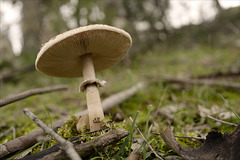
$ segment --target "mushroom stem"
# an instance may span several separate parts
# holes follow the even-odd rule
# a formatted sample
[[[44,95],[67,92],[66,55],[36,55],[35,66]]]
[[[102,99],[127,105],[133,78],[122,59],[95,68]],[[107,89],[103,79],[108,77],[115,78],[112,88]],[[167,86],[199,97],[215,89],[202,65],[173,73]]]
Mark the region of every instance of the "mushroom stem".
[[[93,131],[100,130],[102,126],[102,122],[104,118],[104,115],[102,107],[101,101],[97,84],[91,84],[86,87],[86,94],[87,104],[89,116],[90,131]],[[96,79],[94,67],[91,54],[86,54],[82,56],[83,74],[84,80],[92,79]]]

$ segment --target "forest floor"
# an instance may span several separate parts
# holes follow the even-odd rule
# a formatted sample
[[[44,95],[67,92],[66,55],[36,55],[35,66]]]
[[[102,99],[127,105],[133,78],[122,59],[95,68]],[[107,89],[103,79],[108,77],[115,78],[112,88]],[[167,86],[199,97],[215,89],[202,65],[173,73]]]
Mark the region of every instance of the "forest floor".
[[[239,89],[230,88],[222,86],[192,84],[172,83],[168,82],[165,78],[180,78],[182,79],[191,78],[196,80],[198,76],[203,76],[219,74],[226,74],[230,72],[239,72],[240,64],[240,54],[238,48],[217,48],[206,46],[197,46],[191,49],[177,48],[163,48],[161,53],[150,51],[144,54],[139,54],[129,64],[121,63],[111,68],[97,74],[97,78],[107,80],[106,86],[100,89],[102,99],[107,97],[114,93],[124,90],[141,81],[145,81],[154,82],[149,87],[142,90],[120,105],[110,110],[106,115],[111,115],[116,126],[121,126],[127,130],[131,130],[131,122],[128,117],[134,118],[138,112],[135,123],[144,135],[155,151],[166,158],[172,155],[176,155],[166,144],[158,133],[162,132],[170,125],[175,127],[174,134],[181,136],[201,137],[206,138],[207,133],[213,130],[225,133],[231,133],[236,127],[220,123],[205,117],[208,115],[229,122],[237,124],[240,121],[234,113],[234,110],[239,116],[240,93]],[[24,115],[23,108],[27,107],[46,123],[50,123],[65,116],[74,114],[86,108],[86,102],[84,94],[79,92],[79,85],[82,79],[70,79],[51,77],[47,76],[36,71],[31,73],[22,75],[17,81],[2,83],[0,96],[2,97],[34,88],[64,84],[69,86],[68,91],[56,92],[34,96],[28,98],[0,108],[0,129],[2,133],[13,126],[16,130],[16,137],[24,135],[38,128],[29,118]],[[118,154],[117,159],[123,159],[128,157],[132,149],[137,149],[142,154],[144,159],[154,159],[155,157],[142,139],[138,131],[134,129],[132,135],[132,143],[126,144],[124,152]],[[115,152],[106,151],[93,154],[87,159],[110,159],[115,156],[117,151],[123,144],[125,140],[121,140],[115,148]],[[201,145],[202,141],[186,138],[176,138],[179,143],[186,146],[196,147]],[[218,77],[214,81],[228,84],[240,82],[240,78]],[[4,143],[13,139],[13,134],[10,133],[0,138],[0,143]],[[38,151],[33,149],[33,153]]]

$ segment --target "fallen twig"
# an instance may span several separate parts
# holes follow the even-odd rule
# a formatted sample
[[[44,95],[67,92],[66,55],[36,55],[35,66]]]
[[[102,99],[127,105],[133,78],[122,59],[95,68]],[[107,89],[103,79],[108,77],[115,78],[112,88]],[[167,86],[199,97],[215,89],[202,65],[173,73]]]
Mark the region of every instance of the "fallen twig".
[[[236,71],[238,72],[232,72],[224,73],[220,72],[215,74],[207,75],[199,76],[195,77],[191,77],[194,79],[194,78],[201,79],[210,79],[225,78],[235,78],[240,77],[240,71]]]
[[[182,138],[186,138],[200,140],[205,140],[205,138],[199,137],[185,136],[181,136],[175,135],[175,137]],[[152,133],[157,135],[161,135],[161,133],[152,132]]]
[[[84,143],[76,142],[73,143],[75,148],[75,149],[82,158],[86,157],[94,153],[95,151],[95,149],[99,151],[104,149],[107,146],[116,142],[117,142],[128,135],[129,134],[128,131],[122,129],[118,129],[108,133],[89,142]],[[67,159],[67,156],[64,151],[63,153],[59,145],[54,145],[56,146],[51,147],[40,152],[36,154],[31,155],[23,158],[22,160],[33,160],[31,159],[38,160],[57,160],[62,159],[60,160]],[[75,141],[80,137],[78,136],[76,137],[72,137],[73,141]]]
[[[44,133],[41,129],[37,129],[37,130],[17,138],[13,140],[7,142],[3,144],[0,144],[0,158],[4,157],[8,155],[27,148],[33,145],[37,142],[37,139],[35,139],[39,136],[43,136],[45,134]],[[149,85],[148,84],[143,82],[139,82],[139,83],[130,88],[112,95],[102,101],[102,104],[104,112],[105,112],[116,106],[117,106],[124,101],[129,98],[133,95],[139,90],[147,87]],[[52,123],[51,127],[55,130],[58,128],[63,126],[65,121],[69,120],[69,118],[67,117],[65,117]],[[74,115],[78,118],[83,115],[88,113],[87,109],[86,109],[79,112]],[[121,101],[119,99],[116,97],[121,97]]]
[[[20,159],[26,156],[32,151],[33,151],[34,148],[41,144],[41,142],[39,142],[35,144],[29,148],[25,150],[18,154],[16,155],[18,156],[13,156],[8,159],[13,159],[11,158],[16,159]]]
[[[44,130],[44,132],[48,134],[54,138],[55,140],[59,142],[61,146],[65,151],[70,158],[72,160],[81,160],[81,158],[75,150],[73,144],[71,142],[67,141],[60,136],[56,133],[50,128],[34,115],[28,108],[24,108],[24,110],[23,110],[25,115],[26,115],[32,120],[40,127]]]
[[[175,137],[182,138],[186,138],[200,140],[204,140],[206,139],[201,137],[197,137],[185,136],[181,136],[175,135]]]
[[[0,73],[0,82],[1,80],[5,81],[13,78],[17,75],[23,73],[30,72],[35,70],[35,64],[31,64],[31,65],[18,69],[16,69],[6,73]]]
[[[134,123],[135,127],[140,134],[142,138],[143,138],[145,142],[152,151],[157,158],[161,160],[165,160],[159,156],[152,147],[147,141],[144,136],[141,132],[139,128],[138,128],[136,124],[135,125]],[[133,123],[133,120],[130,116],[129,118]]]
[[[236,83],[232,82],[231,83],[221,82],[214,80],[210,79],[212,80],[198,79],[186,79],[172,78],[166,77],[161,79],[164,81],[169,83],[173,83],[190,84],[194,84],[205,85],[218,86],[222,87],[231,88],[240,89],[240,83]]]
[[[66,90],[67,88],[67,86],[62,85],[58,85],[60,86],[57,86],[41,88],[32,89],[18,94],[8,96],[8,97],[1,99],[0,100],[0,107],[2,107],[9,104],[26,98],[34,95],[46,93],[55,91]]]
[[[221,120],[213,117],[209,115],[207,115],[207,118],[211,119],[218,122],[229,125],[237,127],[237,124],[232,123]]]

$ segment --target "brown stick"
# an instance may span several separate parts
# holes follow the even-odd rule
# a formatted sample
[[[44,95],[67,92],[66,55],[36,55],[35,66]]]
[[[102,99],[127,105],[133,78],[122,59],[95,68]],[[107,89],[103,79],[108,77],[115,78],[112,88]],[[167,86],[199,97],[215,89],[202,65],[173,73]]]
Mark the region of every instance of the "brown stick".
[[[33,145],[37,142],[37,139],[35,139],[39,136],[43,136],[44,134],[42,130],[40,129],[38,129],[34,131],[23,136],[17,138],[13,140],[7,142],[3,144],[0,144],[0,158],[1,158],[10,154],[13,153],[17,152],[17,151],[25,149]],[[107,98],[102,101],[103,110],[106,112],[108,110],[109,110],[114,107],[117,106],[124,101],[129,98],[137,92],[138,90],[146,88],[148,85],[148,84],[143,82],[139,82],[139,83],[128,89],[118,93],[114,94]],[[70,120],[68,119],[70,118],[67,117],[63,118],[54,122],[53,121],[52,128],[55,130],[60,127],[63,126],[65,121]],[[78,118],[83,115],[88,113],[87,109],[84,110],[74,115]]]
[[[5,73],[0,73],[0,82],[1,80],[5,81],[13,78],[17,75],[23,73],[30,72],[35,70],[35,64],[31,64],[31,65],[18,69]]]
[[[92,142],[80,143],[78,142],[74,143],[75,150],[76,150],[81,157],[85,157],[90,155],[92,154],[97,150],[99,151],[104,149],[105,147],[118,141],[125,137],[129,134],[128,131],[121,129],[117,129],[119,130],[115,130],[101,137],[95,138],[97,139],[90,141]],[[22,159],[23,160],[32,160],[30,159],[39,160],[63,160],[68,159],[68,158],[65,152],[62,151],[59,145],[54,145],[56,146],[51,147],[40,152],[36,154],[28,156]],[[76,139],[78,138],[73,138]]]
[[[205,138],[199,137],[185,136],[181,136],[175,135],[175,137],[181,138],[185,138],[199,140],[207,140]]]
[[[49,87],[43,88],[39,88],[33,89],[20,93],[13,95],[11,95],[3,99],[0,99],[0,107],[2,107],[11,103],[27,98],[34,95],[46,93],[55,91],[66,90],[67,88],[67,87],[63,85],[58,85],[60,86]]]
[[[240,71],[236,71],[238,72],[232,72],[224,73],[220,72],[215,74],[210,75],[206,75],[194,77],[191,78],[204,79],[210,79],[225,78],[235,78],[240,77]]]
[[[79,156],[74,148],[72,143],[71,142],[64,139],[56,133],[50,128],[39,119],[38,119],[36,115],[31,112],[28,108],[24,108],[24,114],[26,115],[40,127],[45,131],[45,133],[49,134],[51,136],[57,141],[59,142],[61,146],[65,151],[70,159],[73,160],[82,160],[80,156]]]
[[[240,83],[236,83],[230,82],[232,83],[227,83],[219,82],[215,80],[210,80],[198,79],[194,80],[196,79],[183,79],[173,78],[169,78],[165,77],[167,78],[162,78],[163,81],[170,83],[175,83],[190,84],[208,85],[214,86],[218,86],[222,87],[231,88],[240,89]]]
[[[199,137],[185,136],[181,136],[175,135],[175,137],[182,138],[186,138],[200,140],[207,140],[205,138]],[[152,133],[157,135],[161,135],[161,133],[152,132]]]

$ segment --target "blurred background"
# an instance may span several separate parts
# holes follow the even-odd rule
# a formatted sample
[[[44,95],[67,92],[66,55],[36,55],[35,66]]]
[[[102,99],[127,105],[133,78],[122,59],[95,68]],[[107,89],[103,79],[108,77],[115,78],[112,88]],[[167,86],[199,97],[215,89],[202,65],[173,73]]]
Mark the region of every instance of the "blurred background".
[[[79,85],[83,78],[76,78],[72,79],[52,77],[43,74],[35,70],[35,59],[43,43],[47,42],[50,38],[68,30],[82,26],[93,24],[106,24],[120,28],[128,32],[132,36],[133,44],[128,53],[120,63],[97,74],[98,78],[108,81],[106,86],[100,89],[102,100],[114,93],[129,88],[140,81],[156,82],[152,86],[142,91],[113,111],[113,114],[121,113],[125,117],[134,116],[137,110],[141,110],[137,123],[144,126],[148,112],[147,106],[152,105],[154,114],[151,114],[150,119],[155,132],[160,132],[170,123],[174,125],[177,132],[185,134],[191,131],[198,133],[195,128],[191,129],[189,125],[193,126],[204,125],[200,133],[206,133],[213,128],[226,132],[227,128],[216,125],[206,120],[200,120],[198,106],[203,106],[209,109],[213,107],[227,111],[225,102],[240,114],[239,106],[240,102],[239,96],[240,68],[240,0],[235,0],[0,0],[0,99],[31,89],[52,86],[60,84],[68,85],[69,89],[63,92],[51,93],[31,97],[0,108],[0,130],[4,131],[11,127],[16,127],[16,137],[23,135],[37,128],[35,124],[25,116],[22,111],[24,107],[29,107],[40,119],[44,119],[47,124],[64,116],[78,112],[86,107],[86,101],[83,93],[79,93]],[[218,87],[195,84],[189,87],[184,84],[173,85],[169,84],[169,76],[171,80],[180,79],[188,79],[193,80],[213,78]],[[158,109],[163,108],[177,108],[173,114],[175,121],[171,122],[163,116],[159,116]],[[0,139],[1,143],[11,140],[15,136],[7,135]],[[238,124],[236,117],[228,115],[227,120]],[[228,128],[230,132],[234,128]]]
[[[82,94],[78,95],[78,86],[81,80],[50,77],[36,71],[34,64],[36,56],[43,43],[47,42],[50,38],[68,30],[81,26],[100,23],[110,25],[121,28],[130,33],[133,39],[133,43],[132,47],[121,63],[113,67],[102,72],[98,73],[98,77],[107,81],[108,85],[101,90],[103,98],[118,91],[125,89],[142,80],[160,79],[163,77],[170,76],[174,78],[189,78],[198,77],[216,74],[239,74],[240,70],[240,0],[116,0],[44,0],[0,0],[0,90],[0,98],[1,98],[33,88],[49,86],[60,84],[65,84],[69,85],[71,89],[67,92],[45,96],[27,99],[17,104],[12,104],[1,110],[7,113],[12,114],[9,110],[18,108],[20,113],[23,107],[30,106],[40,106],[44,104],[53,104],[63,108],[68,107],[68,112],[76,112],[80,104],[85,104],[85,100],[81,100]],[[1,115],[0,119],[5,119],[4,115]]]
[[[130,1],[124,0],[115,1],[107,0],[90,0],[86,1],[80,0],[2,0],[0,5],[1,31],[1,64],[10,59],[14,59],[14,55],[24,57],[27,59],[35,58],[38,51],[42,43],[44,43],[54,36],[65,31],[81,26],[98,23],[110,25],[121,28],[130,33],[133,38],[133,47],[128,55],[133,58],[135,54],[144,54],[147,50],[159,49],[161,52],[160,45],[168,45],[167,47],[174,45],[183,45],[187,47],[193,47],[199,43],[203,43],[218,47],[224,45],[240,46],[239,37],[239,25],[240,13],[239,8],[240,4],[239,0],[152,0],[142,1],[134,0]]]

